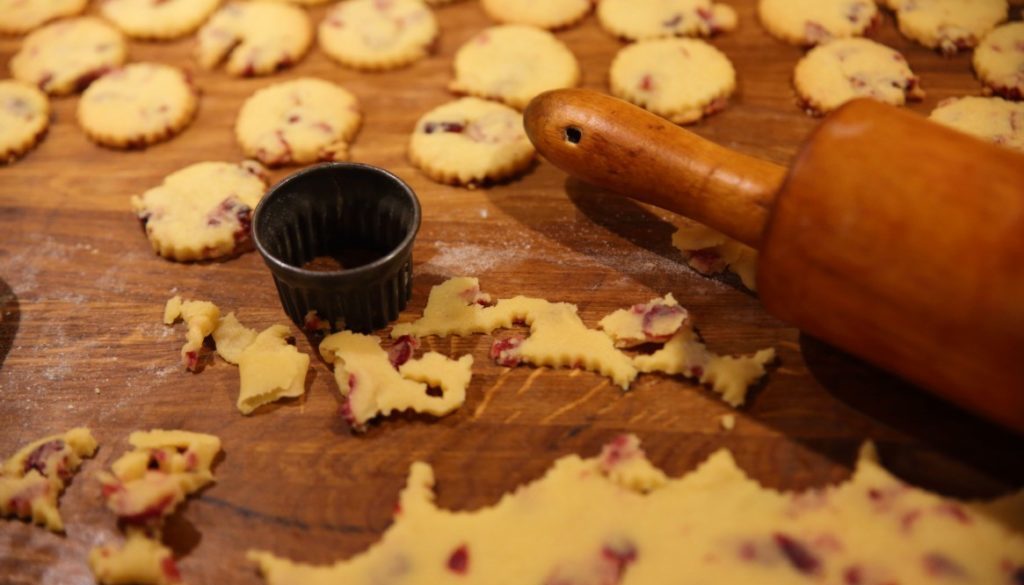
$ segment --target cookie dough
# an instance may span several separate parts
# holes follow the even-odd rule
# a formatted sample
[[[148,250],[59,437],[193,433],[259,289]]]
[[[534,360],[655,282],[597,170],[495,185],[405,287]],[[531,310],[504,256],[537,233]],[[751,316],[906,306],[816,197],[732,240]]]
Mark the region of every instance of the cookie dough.
[[[889,47],[870,40],[857,38],[838,40],[812,49],[795,67],[794,84],[799,97],[807,110],[813,114],[826,113],[855,98],[866,97],[894,105],[902,105],[909,99],[916,100],[923,99],[924,95],[917,78],[902,55]]]
[[[535,151],[524,130],[522,114],[507,106],[478,98],[467,97],[440,106],[424,114],[417,123],[409,144],[409,156],[412,162],[433,180],[443,183],[471,186],[509,178],[527,169],[534,159]]]
[[[12,162],[35,146],[42,138],[49,124],[50,114],[50,104],[46,95],[34,87],[18,81],[0,80],[0,164]]]
[[[269,166],[278,166],[292,164],[307,164],[318,161],[347,160],[349,144],[360,126],[361,116],[356,98],[345,89],[330,82],[314,78],[299,78],[266,87],[256,92],[243,104],[235,125],[236,138],[246,154]]]
[[[340,63],[357,69],[372,70],[382,70],[402,67],[420,59],[428,54],[439,33],[437,21],[431,9],[420,0],[393,0],[386,2],[375,0],[351,0],[334,5],[319,26],[318,41],[320,46],[327,55]]]
[[[199,30],[198,37],[197,57],[202,68],[213,69],[225,61],[225,70],[231,75],[244,77],[266,75],[295,64],[306,54],[313,40],[313,30],[309,17],[303,9],[289,4],[264,0],[255,0],[246,2],[231,2],[221,9]]]
[[[305,379],[309,366],[310,358],[288,342],[290,331],[286,325],[274,325],[256,335],[252,342],[237,357],[240,379],[240,391],[236,406],[245,415],[250,414],[259,407],[282,398],[295,398],[303,395],[305,391]]]
[[[25,38],[20,49],[10,61],[10,72],[15,79],[38,87],[49,95],[64,95],[83,90],[94,80],[109,71],[122,65],[126,58],[126,49],[123,37],[117,30],[95,17],[82,17],[59,21],[32,32]]]
[[[174,585],[181,582],[181,577],[171,550],[156,540],[146,537],[142,531],[131,531],[122,546],[105,545],[91,549],[88,560],[89,566],[97,582],[101,585]]]
[[[131,199],[132,209],[142,224],[147,237],[156,253],[166,258],[179,261],[189,261],[219,258],[234,255],[250,247],[251,215],[267,189],[265,170],[257,163],[248,161],[241,164],[210,162],[193,164],[166,177],[162,184]]]
[[[169,139],[183,130],[191,121],[198,107],[198,92],[187,75],[178,68],[155,63],[133,63],[105,74],[88,87],[79,102],[77,116],[80,125],[90,139],[102,145],[115,148],[138,148]]]
[[[798,45],[815,45],[835,39],[861,36],[879,17],[877,6],[873,0],[758,0],[758,15],[765,28],[775,37],[785,42]]]
[[[485,583],[608,584],[621,583],[656,584],[682,582],[777,585],[802,583],[911,584],[961,580],[1010,585],[1024,570],[1024,537],[1005,528],[998,517],[911,486],[890,475],[875,459],[871,448],[864,448],[852,478],[840,485],[798,492],[783,492],[763,487],[742,472],[727,449],[718,450],[688,475],[671,480],[648,461],[636,437],[624,434],[609,442],[598,456],[586,459],[571,454],[558,460],[543,477],[504,496],[497,504],[472,511],[450,511],[437,508],[432,467],[422,462],[413,463],[392,523],[377,544],[352,558],[322,567],[295,562],[259,550],[247,553],[269,585],[304,583],[373,583],[398,572],[407,583]]]
[[[57,507],[59,497],[82,462],[82,458],[91,457],[96,451],[97,443],[88,428],[78,427],[61,434],[46,437],[35,441],[23,447],[0,466],[0,517],[11,516],[26,519],[57,533],[63,531],[63,523]]]
[[[988,34],[974,52],[973,65],[976,72],[988,92],[1010,99],[1017,100],[1024,99],[1024,22],[1014,22],[1000,27]]]
[[[1024,152],[1024,103],[1010,101],[995,97],[965,97],[945,100],[930,114],[929,119],[944,125],[999,145]]]
[[[676,225],[677,229],[672,238],[672,243],[682,254],[688,265],[699,273],[706,275],[715,275],[727,270],[736,274],[747,288],[756,291],[756,269],[759,253],[754,249],[701,224],[681,217]]]
[[[82,13],[88,5],[88,0],[0,0],[0,34],[22,34],[30,31],[50,21],[63,17],[76,15]]]
[[[172,40],[192,33],[218,8],[219,0],[105,0],[101,5],[101,14],[130,37],[146,40]]]
[[[593,2],[589,0],[482,0],[481,5],[490,18],[502,23],[519,24],[548,29],[556,29],[571,26],[586,16],[593,7]]]
[[[616,56],[611,64],[610,79],[612,93],[678,124],[693,123],[724,108],[736,85],[736,73],[729,59],[720,51],[704,41],[693,39],[657,39],[642,41],[626,46]]]
[[[705,0],[603,0],[597,4],[597,19],[603,28],[617,37],[629,40],[638,40],[678,36],[708,36],[736,29],[738,20],[737,14],[730,5]]]
[[[574,54],[551,33],[532,27],[520,25],[503,25],[484,29],[459,48],[454,59],[455,78],[449,86],[451,91],[501,101],[521,111],[533,97],[547,90],[576,86],[580,78],[580,69]]]
[[[201,363],[201,353],[205,338],[213,333],[220,319],[220,309],[211,302],[203,301],[183,301],[181,296],[175,296],[168,300],[165,306],[163,318],[164,325],[171,325],[180,318],[185,322],[187,328],[186,341],[181,350],[182,361],[188,370],[194,371],[198,370]]]
[[[442,417],[460,407],[465,401],[466,391],[471,379],[472,355],[465,355],[455,361],[435,352],[429,352],[418,359],[411,358],[417,344],[408,338],[399,338],[389,353],[382,349],[378,337],[343,331],[326,337],[318,348],[325,361],[334,365],[334,375],[340,391],[346,400],[342,408],[343,415],[355,431],[363,430],[368,422],[379,416],[389,416],[392,412],[408,410]],[[430,388],[440,389],[440,396],[429,394]]]
[[[1008,5],[1006,0],[889,0],[890,6],[897,10],[898,28],[905,36],[927,47],[937,49],[946,54],[952,54],[976,46],[981,39],[1007,17]]]

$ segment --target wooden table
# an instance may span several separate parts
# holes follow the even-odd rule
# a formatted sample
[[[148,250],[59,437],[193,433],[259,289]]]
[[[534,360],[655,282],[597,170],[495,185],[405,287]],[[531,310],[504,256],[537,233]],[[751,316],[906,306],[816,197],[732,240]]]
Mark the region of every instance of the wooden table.
[[[537,477],[558,457],[570,453],[593,454],[617,432],[637,433],[652,460],[674,475],[688,471],[714,450],[727,446],[750,475],[774,488],[805,488],[843,480],[863,439],[875,439],[886,464],[908,481],[958,497],[992,496],[1024,484],[1024,440],[974,419],[775,320],[734,279],[710,280],[687,269],[670,243],[668,215],[574,182],[543,161],[520,179],[488,189],[468,190],[432,184],[404,156],[409,133],[420,114],[446,100],[452,54],[489,21],[474,1],[438,9],[443,32],[437,54],[403,71],[368,75],[337,67],[316,49],[295,68],[268,78],[236,80],[219,71],[195,73],[203,95],[197,119],[180,137],[142,151],[117,152],[92,145],[75,124],[76,97],[54,100],[55,121],[43,143],[21,161],[0,169],[0,448],[5,456],[35,438],[79,425],[89,425],[102,445],[61,499],[67,534],[61,537],[18,521],[0,521],[0,583],[92,583],[85,559],[92,545],[120,538],[113,515],[104,508],[95,474],[124,452],[130,430],[169,427],[214,433],[224,440],[224,456],[216,467],[217,483],[191,500],[169,520],[166,532],[187,583],[259,583],[243,552],[257,546],[303,561],[324,563],[353,555],[380,538],[411,461],[425,460],[436,466],[441,506],[470,509],[493,503],[505,492]],[[397,415],[354,437],[338,413],[341,401],[327,365],[314,358],[306,396],[242,417],[234,406],[238,384],[236,368],[220,361],[196,376],[185,371],[177,357],[184,329],[160,324],[163,302],[174,294],[213,301],[256,328],[286,321],[267,271],[256,253],[222,263],[176,264],[153,255],[127,201],[186,164],[207,160],[241,160],[232,127],[241,102],[257,88],[305,74],[333,80],[355,92],[366,110],[365,122],[352,151],[354,160],[386,167],[408,181],[422,199],[424,222],[415,248],[416,288],[404,321],[421,313],[430,287],[453,275],[478,275],[485,290],[499,297],[521,294],[575,302],[590,326],[609,311],[670,292],[689,308],[712,350],[736,354],[774,345],[781,362],[753,392],[732,433],[720,430],[719,415],[733,411],[708,390],[679,379],[643,374],[627,394],[587,371],[497,367],[487,357],[491,337],[427,339],[424,348],[476,358],[466,405],[443,420]],[[740,88],[726,111],[692,128],[713,141],[784,164],[818,121],[797,109],[789,80],[802,50],[775,42],[756,22],[753,0],[732,0],[740,15],[740,30],[713,40],[736,64]],[[904,52],[929,96],[911,109],[925,114],[945,97],[980,93],[967,55],[946,59],[900,37],[889,14],[873,37]],[[582,61],[584,86],[606,90],[609,61],[623,44],[601,31],[592,15],[581,26],[558,33]],[[130,43],[130,59],[163,61],[195,69],[189,40],[166,44]],[[20,41],[0,39],[0,61],[7,63]],[[964,259],[950,259],[950,278]],[[298,347],[313,352],[305,338]]]

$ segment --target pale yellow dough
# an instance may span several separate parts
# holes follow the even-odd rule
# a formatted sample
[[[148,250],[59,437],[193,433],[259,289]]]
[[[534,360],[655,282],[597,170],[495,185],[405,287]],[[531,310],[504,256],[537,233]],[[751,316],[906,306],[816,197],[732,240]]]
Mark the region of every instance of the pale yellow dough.
[[[704,41],[693,39],[658,39],[643,41],[626,46],[614,58],[610,71],[610,83],[613,94],[645,108],[678,124],[693,123],[724,108],[736,85],[736,73],[729,59],[720,51]]]
[[[597,16],[602,27],[615,36],[630,40],[638,40],[678,36],[707,36],[735,29],[738,22],[737,14],[731,6],[723,3],[714,3],[710,0],[601,0],[597,5]]]
[[[635,437],[626,435],[611,441],[596,458],[582,459],[574,454],[559,459],[543,477],[504,496],[496,505],[472,511],[448,511],[436,507],[433,470],[426,463],[413,463],[392,524],[376,545],[351,558],[324,567],[298,563],[261,551],[249,551],[248,558],[258,565],[267,585],[372,584],[398,575],[401,583],[534,584],[608,584],[663,585],[667,583],[790,585],[809,583],[877,585],[969,582],[1012,585],[1024,566],[1024,537],[1003,527],[998,519],[963,504],[913,487],[890,475],[865,448],[851,479],[839,485],[799,492],[781,492],[763,487],[743,474],[727,449],[717,451],[691,473],[671,480],[648,462]]]
[[[572,25],[588,14],[593,6],[592,0],[481,0],[481,4],[485,12],[493,19],[502,23],[519,24],[548,29],[557,29]]]
[[[738,275],[745,287],[756,291],[756,268],[759,254],[756,250],[701,224],[681,217],[676,224],[677,229],[672,238],[672,244],[681,252],[689,266],[702,274],[713,275],[728,270]]]
[[[761,22],[772,35],[786,42],[801,45],[813,45],[840,38],[847,38],[862,35],[878,17],[878,10],[874,0],[758,0],[758,14]]]
[[[965,97],[943,101],[930,115],[929,119],[981,139],[1019,151],[1024,152],[1024,102],[1013,102],[995,97]]]
[[[929,48],[938,49],[947,54],[951,54],[976,46],[980,40],[1001,22],[1006,19],[1008,8],[1007,0],[888,0],[888,4],[896,10],[899,29],[906,36]]]
[[[520,25],[502,25],[484,29],[459,48],[454,57],[454,78],[449,87],[452,91],[501,101],[521,111],[537,95],[548,90],[575,86],[580,80],[580,69],[574,54],[551,33],[532,27]]]
[[[472,356],[466,355],[455,361],[435,352],[428,352],[419,359],[411,359],[396,368],[389,359],[388,352],[381,348],[378,337],[343,331],[326,337],[318,348],[324,360],[334,365],[334,375],[340,391],[346,400],[343,410],[346,418],[355,430],[361,430],[371,420],[378,416],[387,416],[394,412],[407,410],[439,416],[444,416],[464,404],[467,388],[471,379]],[[428,395],[429,387],[439,388],[442,392],[441,396]]]
[[[289,327],[282,325],[274,325],[258,334],[251,343],[237,356],[240,378],[240,389],[237,406],[243,414],[249,415],[258,407],[283,398],[292,398],[302,396],[305,391],[305,377],[309,367],[310,357],[286,341],[290,334]]]
[[[364,70],[380,70],[398,68],[409,64],[427,55],[439,32],[439,27],[431,9],[420,0],[350,0],[336,4],[331,8],[319,26],[318,41],[324,52],[341,64]]]
[[[48,126],[50,117],[50,104],[46,95],[34,87],[18,81],[8,80],[0,80],[0,164],[12,162],[29,150],[41,140]]]
[[[97,582],[101,585],[171,585],[182,582],[174,560],[172,551],[158,541],[147,537],[140,531],[132,531],[127,537],[123,546],[105,545],[90,550],[88,561],[91,570]]]
[[[187,328],[186,341],[181,350],[183,364],[190,370],[196,370],[199,364],[201,350],[205,338],[212,334],[217,325],[220,318],[220,309],[212,303],[207,301],[183,301],[179,295],[168,300],[165,306],[163,319],[164,325],[170,325],[180,318],[185,322]]]
[[[988,91],[1006,98],[1019,100],[1024,98],[1024,22],[1014,22],[1001,26],[988,34],[974,52],[973,61],[974,68],[980,79],[986,86]]]
[[[28,32],[45,23],[58,18],[80,14],[84,11],[88,4],[88,0],[0,0],[0,34],[20,34]]]
[[[63,532],[63,523],[58,510],[58,499],[84,458],[93,456],[97,448],[97,443],[88,428],[78,427],[61,434],[46,437],[35,441],[23,447],[0,465],[0,517],[12,516],[29,520],[54,532]]]
[[[252,76],[267,75],[296,63],[304,56],[312,44],[313,30],[309,17],[303,9],[288,4],[266,0],[255,0],[244,2],[231,2],[218,11],[198,32],[197,59],[203,68],[212,69],[225,61],[225,70],[233,76]]]
[[[112,22],[126,34],[131,37],[148,40],[171,40],[190,34],[196,30],[218,7],[221,0],[105,0],[101,5],[101,14]]]
[[[49,95],[64,95],[84,89],[95,79],[110,70],[123,64],[127,55],[125,42],[121,33],[100,19],[93,17],[82,17],[58,21],[33,32],[25,38],[19,51],[10,61],[10,68],[13,78],[38,87]]]

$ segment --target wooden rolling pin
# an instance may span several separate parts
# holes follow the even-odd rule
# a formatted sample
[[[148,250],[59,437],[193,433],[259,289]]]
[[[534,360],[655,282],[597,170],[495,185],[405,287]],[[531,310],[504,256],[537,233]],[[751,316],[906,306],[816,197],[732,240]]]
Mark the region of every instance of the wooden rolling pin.
[[[1011,429],[1024,434],[1024,156],[937,125],[909,112],[869,100],[852,101],[826,118],[803,146],[788,174],[785,168],[723,148],[624,101],[585,89],[551,91],[536,98],[525,111],[526,131],[542,156],[575,177],[692,218],[760,250],[757,281],[759,297],[768,311],[802,329]]]

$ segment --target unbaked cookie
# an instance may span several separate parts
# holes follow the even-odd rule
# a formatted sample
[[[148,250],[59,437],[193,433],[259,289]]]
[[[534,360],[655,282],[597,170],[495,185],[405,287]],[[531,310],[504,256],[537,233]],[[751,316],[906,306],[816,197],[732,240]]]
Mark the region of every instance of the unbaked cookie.
[[[522,25],[504,25],[485,29],[474,36],[455,53],[454,64],[455,80],[449,85],[452,91],[503,101],[511,106],[521,110],[537,95],[548,90],[574,86],[579,82],[580,70],[576,58],[568,48],[549,32]]]
[[[188,261],[218,258],[232,255],[245,250],[250,242],[251,214],[265,192],[267,186],[265,173],[259,164],[249,161],[242,164],[211,162],[193,164],[166,177],[162,184],[131,199],[132,208],[139,219],[156,253],[171,260]]]
[[[101,6],[101,14],[113,23],[130,37],[149,40],[168,40],[178,38],[193,33],[216,9],[220,0],[105,0]]]
[[[481,4],[485,12],[494,20],[504,23],[528,25],[548,29],[556,29],[566,27],[576,23],[588,14],[593,6],[593,0],[482,0]]]
[[[690,267],[703,275],[713,275],[728,270],[738,275],[745,287],[756,291],[756,271],[758,251],[701,224],[681,217],[676,223],[677,230],[672,237],[672,245],[679,250]]]
[[[1024,22],[1014,22],[1000,27],[988,34],[974,52],[973,61],[974,68],[980,79],[986,86],[987,91],[1006,98],[1016,100],[1024,99]]]
[[[724,108],[736,85],[736,73],[729,59],[720,51],[704,41],[693,39],[654,39],[628,45],[617,54],[611,66],[610,83],[613,94],[645,108],[678,124],[693,123]]]
[[[183,130],[191,121],[198,107],[198,92],[187,75],[177,67],[154,63],[134,63],[107,73],[90,85],[79,102],[77,116],[79,123],[89,138],[102,145],[117,148],[138,148],[169,139]]]
[[[1024,152],[1024,103],[1008,101],[997,97],[965,97],[943,101],[931,114],[928,119],[996,144]]]
[[[677,36],[708,36],[735,29],[738,19],[735,10],[725,3],[714,3],[710,0],[601,0],[597,7],[597,16],[602,27],[615,36],[630,40],[637,40]]]
[[[48,126],[50,117],[50,105],[47,96],[35,87],[14,80],[0,80],[0,164],[12,162],[30,149],[41,140]]]
[[[88,4],[88,0],[0,0],[0,34],[22,34],[50,21],[58,18],[80,14],[84,11]]]
[[[384,3],[377,0],[351,0],[335,5],[327,14],[319,27],[318,42],[326,54],[342,64],[363,70],[380,70],[398,68],[409,64],[427,55],[438,34],[438,25],[432,11],[420,0],[390,0]]]
[[[11,74],[16,79],[37,86],[49,95],[64,95],[83,90],[95,79],[124,63],[127,54],[123,36],[114,28],[95,17],[82,17],[59,21],[34,31],[25,38],[19,51],[10,61]]]
[[[523,171],[534,159],[535,150],[525,133],[521,114],[508,106],[476,98],[466,97],[435,108],[420,118],[410,140],[409,155],[412,162],[437,182],[474,186],[482,183],[504,179]]]
[[[983,37],[1007,17],[1008,6],[1006,0],[896,0],[895,4],[890,0],[890,5],[897,9],[898,28],[904,35],[927,47],[941,50],[944,54],[951,54],[976,46]]]
[[[198,33],[197,57],[201,66],[210,70],[226,60],[225,69],[229,74],[237,76],[253,76],[269,74],[292,65],[304,56],[312,43],[313,31],[309,17],[303,9],[289,4],[264,0],[256,0],[248,2],[232,2],[217,12]]]
[[[799,45],[815,45],[839,38],[847,38],[861,35],[878,19],[878,10],[874,0],[759,0],[758,11],[761,22],[772,35],[786,42]]]
[[[885,45],[866,39],[840,39],[812,49],[795,67],[794,84],[801,101],[810,113],[819,114],[832,111],[848,101],[860,97],[867,97],[895,105],[903,105],[907,99],[923,99],[924,93],[919,86],[918,80],[901,54]]]
[[[321,79],[313,78],[299,78],[266,87],[256,92],[243,104],[235,125],[236,137],[245,153],[270,167],[292,164],[307,164],[318,161],[347,160],[349,144],[359,127],[361,116],[356,98],[342,87]]]

